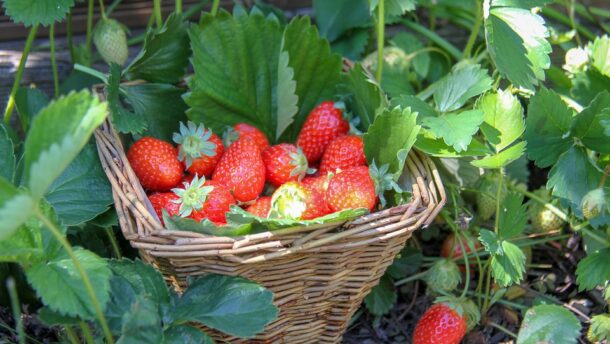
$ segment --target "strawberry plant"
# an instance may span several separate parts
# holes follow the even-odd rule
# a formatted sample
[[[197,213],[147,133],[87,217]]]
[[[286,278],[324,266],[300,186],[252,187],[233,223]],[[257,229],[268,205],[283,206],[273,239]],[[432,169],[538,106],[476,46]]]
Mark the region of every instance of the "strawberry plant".
[[[2,312],[0,334],[22,343],[34,339],[20,313],[32,314],[54,332],[52,340],[75,343],[213,343],[210,330],[241,338],[252,338],[279,315],[270,291],[248,279],[212,274],[190,278],[185,285],[168,286],[159,271],[138,258],[119,231],[122,219],[111,206],[118,196],[103,172],[94,140],[108,140],[94,130],[108,119],[124,143],[126,158],[148,200],[150,212],[165,229],[221,236],[237,236],[302,226],[320,226],[353,220],[364,214],[406,204],[418,191],[406,170],[416,168],[407,158],[412,148],[433,158],[444,185],[448,203],[429,226],[416,232],[365,300],[344,337],[345,342],[374,342],[455,343],[470,341],[533,343],[568,343],[609,340],[610,183],[610,14],[607,9],[569,0],[471,0],[467,1],[389,0],[313,0],[313,16],[290,17],[280,9],[257,0],[253,6],[236,5],[231,14],[213,1],[209,13],[203,2],[183,10],[181,0],[174,0],[175,10],[164,18],[160,0],[151,1],[153,11],[145,33],[135,37],[112,16],[117,3],[87,0],[88,24],[83,45],[74,45],[69,23],[66,44],[75,67],[66,81],[59,80],[56,63],[55,24],[71,21],[75,0],[2,0],[6,15],[30,29],[0,127],[0,311],[12,309],[11,326],[7,326]],[[35,87],[21,86],[23,72],[40,27],[48,26],[54,93],[48,96]],[[140,45],[137,55],[128,57],[133,42]],[[100,83],[101,97],[87,89]],[[463,42],[448,33],[464,35]]]

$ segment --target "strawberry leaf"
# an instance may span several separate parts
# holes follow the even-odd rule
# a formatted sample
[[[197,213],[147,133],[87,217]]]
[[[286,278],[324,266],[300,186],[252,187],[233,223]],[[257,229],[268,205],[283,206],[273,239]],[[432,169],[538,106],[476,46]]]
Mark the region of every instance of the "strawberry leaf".
[[[529,309],[526,313],[520,328],[517,339],[517,344],[532,344],[543,343],[566,344],[576,343],[581,327],[579,320],[568,310],[561,306],[555,305],[539,305]]]
[[[443,139],[446,144],[452,146],[458,153],[466,150],[472,141],[472,137],[479,129],[480,124],[483,122],[483,112],[479,110],[470,110],[459,113],[448,114],[438,117],[427,117],[422,120],[422,124],[430,130],[435,136]]]
[[[134,289],[137,294],[145,293],[151,299],[160,304],[169,303],[170,299],[169,291],[160,272],[151,266],[137,259],[133,261],[126,259],[109,261],[109,266],[115,276],[119,276],[125,279]]]
[[[371,19],[370,18],[368,4],[366,0],[337,0],[333,1],[323,0],[313,0],[313,7],[317,24],[319,28],[321,36],[331,41],[336,40],[343,33],[349,29],[370,26]]]
[[[389,312],[393,307],[397,300],[397,294],[392,279],[385,275],[380,279],[379,283],[371,289],[370,293],[366,296],[364,301],[369,312],[376,316],[382,316]]]
[[[540,80],[544,80],[544,70],[550,67],[550,59],[548,55],[551,51],[551,46],[546,39],[548,32],[544,24],[544,20],[538,15],[532,12],[529,8],[507,7],[511,3],[506,3],[489,0],[484,0],[484,22],[487,47],[491,57],[499,72],[517,86],[533,90]],[[518,2],[511,5],[519,5]]]
[[[519,159],[524,154],[526,146],[526,142],[522,141],[506,149],[499,153],[493,155],[489,155],[481,159],[471,161],[472,165],[482,168],[489,169],[498,169],[503,167]]]
[[[578,287],[580,291],[594,289],[597,285],[602,285],[610,279],[610,264],[607,263],[610,261],[610,248],[605,248],[590,254],[579,262],[576,271]]]
[[[485,229],[481,229],[479,233],[479,240],[483,245],[486,251],[493,255],[498,253],[501,249],[499,240],[495,232]]]
[[[341,55],[348,59],[353,60],[360,60],[364,52],[369,41],[370,34],[368,30],[364,29],[354,29],[349,35],[345,35],[332,43],[331,48],[332,51]]]
[[[602,74],[594,68],[591,68],[585,72],[577,73],[572,80],[572,88],[570,92],[574,99],[581,104],[588,104],[601,92],[606,91],[610,91],[610,76],[606,76]]]
[[[594,42],[589,44],[590,56],[591,61],[591,65],[595,68],[602,74],[610,78],[610,37],[607,35],[603,35],[605,36],[595,38]]]
[[[373,78],[358,62],[351,70],[344,75],[343,81],[348,98],[347,100],[348,106],[360,119],[361,127],[366,132],[374,120],[379,110],[387,105],[387,99],[378,84]]]
[[[130,111],[121,104],[120,93],[121,70],[119,65],[111,62],[110,71],[106,88],[108,106],[111,114],[111,118],[115,129],[122,133],[133,133],[131,134],[142,133],[147,127],[147,123],[143,115],[140,113]]]
[[[277,113],[277,125],[274,139],[278,140],[282,134],[294,121],[294,116],[299,110],[297,105],[299,98],[295,93],[297,84],[294,80],[294,69],[288,66],[289,60],[289,54],[285,51],[281,51],[278,64],[278,76],[277,99],[276,111]]]
[[[163,344],[213,344],[215,343],[212,338],[200,330],[190,326],[184,325],[180,325],[178,326],[173,326],[165,330],[163,334]]]
[[[525,138],[528,143],[527,150],[529,159],[534,160],[537,166],[542,167],[547,167],[552,165],[556,162],[560,155],[567,151],[574,143],[569,136],[573,112],[561,99],[554,91],[542,87],[530,100],[526,121]]]
[[[163,336],[161,322],[157,304],[143,296],[138,296],[127,312],[122,317],[122,325],[121,334],[116,344],[137,344],[158,343],[162,342]]]
[[[13,233],[0,242],[0,262],[11,262],[25,264],[30,264],[41,261],[45,256],[42,233],[39,222],[35,217],[31,217]]]
[[[591,317],[591,323],[589,329],[587,333],[587,339],[592,342],[601,342],[610,340],[610,314],[606,313],[607,314],[601,314],[595,315]]]
[[[572,136],[578,138],[587,148],[602,153],[610,154],[610,141],[601,122],[610,120],[610,93],[603,91],[596,96],[591,103],[576,116],[572,123]]]
[[[187,24],[179,14],[173,13],[167,19],[163,26],[159,29],[149,28],[142,49],[139,53],[125,70],[125,77],[129,80],[143,79],[150,82],[167,83],[178,83],[184,75],[188,64],[188,59],[190,55],[189,42],[187,32]]]
[[[512,284],[519,283],[523,278],[525,270],[525,256],[522,250],[514,244],[508,241],[500,241],[498,251],[492,255],[490,268],[495,281],[501,286],[508,286]]]
[[[451,146],[447,145],[441,138],[437,138],[433,133],[426,129],[422,128],[415,144],[415,147],[425,153],[433,156],[440,157],[450,158],[472,156],[482,156],[490,153],[488,147],[476,139],[473,139],[466,150],[458,152]]]
[[[414,71],[422,78],[425,78],[428,74],[430,63],[430,55],[424,51],[425,47],[423,43],[415,36],[406,32],[401,32],[391,38],[390,43],[395,46],[403,50],[407,54],[416,54],[410,61]]]
[[[47,0],[43,1],[37,0],[3,0],[3,5],[6,11],[6,14],[16,23],[23,23],[26,27],[38,24],[46,26],[55,22],[61,22],[74,4],[74,0]]]
[[[523,202],[523,194],[515,192],[509,192],[501,204],[499,223],[499,236],[504,239],[509,239],[519,235],[523,232],[528,219],[527,210],[527,206]]]
[[[44,92],[37,88],[24,87],[20,87],[16,95],[15,100],[16,110],[29,122],[39,113],[41,109],[48,105],[50,101],[48,97]]]
[[[492,0],[492,6],[499,6],[516,7],[530,9],[534,7],[539,7],[553,2],[556,0]]]
[[[479,101],[477,107],[484,112],[484,123],[481,127],[481,130],[485,136],[488,142],[494,146],[497,152],[501,151],[517,140],[525,130],[523,114],[523,109],[517,97],[512,95],[509,91],[498,90],[497,92],[490,92],[483,96]]]
[[[378,115],[363,137],[365,155],[370,165],[374,161],[378,166],[389,165],[389,173],[393,174],[395,181],[402,173],[406,157],[414,144],[421,127],[416,124],[417,118],[417,114],[412,112],[410,108],[402,109],[398,107],[391,110],[387,109]]]
[[[412,95],[400,95],[399,97],[393,98],[390,103],[392,107],[399,106],[402,108],[410,107],[413,112],[418,112],[418,123],[420,123],[423,118],[430,117],[438,117],[439,115],[437,111],[430,105],[421,99],[416,96]]]
[[[4,126],[4,124],[0,124],[0,166],[3,166],[0,170],[0,177],[10,182],[13,181],[15,176],[16,162],[15,152],[13,142],[9,136],[7,131]]]
[[[467,66],[455,69],[442,79],[437,82],[433,96],[438,109],[442,112],[447,112],[456,110],[462,107],[469,99],[482,93],[490,89],[493,81],[489,76],[486,70],[482,69],[480,65],[467,65]]]

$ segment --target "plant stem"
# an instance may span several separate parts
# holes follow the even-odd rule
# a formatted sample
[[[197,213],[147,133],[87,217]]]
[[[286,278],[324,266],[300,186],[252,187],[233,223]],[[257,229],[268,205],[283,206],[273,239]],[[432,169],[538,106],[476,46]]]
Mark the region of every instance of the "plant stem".
[[[384,0],[378,0],[377,13],[377,59],[376,78],[378,83],[381,84],[384,58],[384,47],[385,25],[385,17]]]
[[[35,37],[39,26],[36,24],[32,26],[29,33],[23,50],[18,68],[16,72],[12,87],[10,92],[9,97],[6,108],[4,114],[4,122],[10,127],[10,123],[12,114],[15,103],[15,97],[18,90],[25,67],[29,53],[31,49],[33,41]],[[27,120],[23,114],[19,114],[22,128],[25,133],[27,126]]]
[[[114,252],[115,257],[118,259],[122,259],[122,254],[117,242],[116,237],[111,226],[104,229],[110,241]]]
[[[547,6],[542,8],[542,14],[551,18],[552,19],[556,20],[562,24],[567,25],[571,25],[569,18],[559,11]],[[581,25],[577,25],[575,29],[581,34],[591,41],[595,39],[595,35],[585,27]]]
[[[468,291],[470,282],[470,265],[468,261],[468,259],[465,254],[462,254],[463,258],[464,258],[465,274],[466,274],[465,279],[465,284],[462,292],[460,296],[462,298],[465,296],[467,291]],[[460,252],[465,253],[466,253],[466,250],[461,237],[461,234],[458,232],[455,237],[456,237],[462,251]]]
[[[106,337],[107,343],[114,344],[114,340],[111,333],[99,302],[87,273],[76,256],[72,247],[58,227],[41,212],[38,207],[35,207],[34,214],[52,234],[55,238],[62,246],[71,259],[76,269],[82,280],[96,313],[98,319]]]
[[[517,334],[498,324],[494,322],[490,321],[486,323],[489,325],[499,330],[512,337],[516,339],[517,338]]]
[[[542,198],[535,194],[526,190],[520,189],[509,184],[509,187],[513,190],[521,193],[531,199],[543,205],[552,212],[564,221],[569,222],[569,216],[553,205],[547,202]]]
[[[68,47],[70,54],[71,62],[74,63],[75,55],[73,40],[72,12],[70,11],[69,11],[67,16],[66,29],[67,41]]]
[[[586,227],[583,227],[581,230],[584,234],[585,235],[590,237],[596,241],[608,247],[610,247],[610,241],[606,239],[605,239],[594,232],[590,230]]]
[[[566,3],[566,10],[568,14],[569,19],[571,28],[576,32],[575,37],[578,46],[582,46],[582,42],[580,38],[575,20],[575,1],[573,0],[567,0]]]
[[[182,0],[175,0],[175,12],[178,13],[182,13]]]
[[[107,20],[107,18],[104,4],[104,0],[99,0],[100,13],[102,17],[103,20]]]
[[[94,10],[94,0],[88,0],[87,19],[86,40],[85,44],[88,55],[91,55],[92,39],[93,20]]]
[[[106,16],[110,16],[114,10],[122,1],[123,0],[114,0],[106,9]]]
[[[11,302],[11,306],[18,338],[20,344],[25,344],[26,342],[25,334],[23,326],[23,322],[21,316],[21,309],[19,301],[18,295],[15,284],[15,280],[11,277],[9,277],[6,282],[6,286],[10,297]]]
[[[483,21],[482,6],[483,6],[481,2],[477,0],[476,5],[477,10],[474,24],[466,45],[464,49],[463,58],[467,59],[471,57],[472,49],[477,38]]]
[[[162,24],[163,24],[162,21],[161,4],[161,0],[153,0],[154,8],[154,12],[155,20],[157,27],[157,28],[161,28]]]
[[[501,299],[497,301],[497,302],[506,306],[514,308],[520,310],[524,310],[528,309],[528,307],[521,304],[516,303],[509,301]],[[467,294],[471,296],[476,296],[481,297],[481,294],[476,292],[468,292]]]
[[[50,45],[51,64],[52,66],[52,72],[54,84],[54,96],[58,98],[59,92],[59,84],[57,66],[56,59],[55,42],[54,38],[55,34],[55,25],[54,23],[50,25],[49,37]]]
[[[79,324],[82,333],[84,337],[87,344],[95,344],[95,341],[93,337],[89,327],[86,323],[81,321]]]
[[[396,281],[394,282],[395,286],[398,286],[403,285],[412,281],[423,278],[427,273],[427,270],[426,270],[410,276],[406,278]]]
[[[491,279],[491,269],[489,263],[486,270],[485,278],[485,282],[484,301],[482,309],[482,314],[488,313],[487,312],[490,306],[489,303],[490,299]]]
[[[503,177],[503,172],[500,168],[498,175],[497,187],[496,196],[496,212],[494,228],[494,231],[497,235],[499,232],[499,221],[500,217],[501,199],[501,195],[503,183],[504,182]]]
[[[64,329],[68,338],[69,342],[73,344],[79,344],[80,342],[77,335],[76,334],[72,329],[70,326],[64,326]]]
[[[214,0],[212,5],[211,12],[210,12],[212,16],[216,16],[217,12],[218,12],[219,6],[220,1],[218,0]]]
[[[453,45],[438,35],[434,32],[419,24],[406,19],[401,19],[400,21],[403,25],[412,30],[422,35],[439,46],[447,51],[454,59],[459,60],[462,58],[462,52],[457,48]]]
[[[107,76],[104,74],[94,69],[77,63],[77,64],[74,65],[74,69],[90,75],[95,77],[101,80],[102,82],[107,83]]]

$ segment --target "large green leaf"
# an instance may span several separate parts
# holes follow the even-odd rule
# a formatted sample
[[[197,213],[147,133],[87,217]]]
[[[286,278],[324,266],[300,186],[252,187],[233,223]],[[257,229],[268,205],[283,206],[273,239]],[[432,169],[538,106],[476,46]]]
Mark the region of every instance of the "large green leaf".
[[[481,159],[477,160],[473,160],[471,163],[475,166],[482,168],[489,169],[498,169],[503,167],[515,161],[524,155],[526,144],[527,143],[522,141],[506,149],[499,153],[487,156]]]
[[[574,118],[572,125],[572,136],[576,137],[588,148],[596,151],[602,153],[610,154],[610,140],[601,122],[610,120],[610,93],[604,91],[596,96],[591,103]]]
[[[528,89],[534,89],[540,80],[544,80],[544,70],[550,66],[550,59],[548,55],[551,51],[551,47],[546,39],[548,32],[541,17],[528,9],[512,7],[495,6],[495,1],[490,6],[490,0],[484,0],[484,21],[486,42],[488,50],[499,72],[516,85]]]
[[[502,239],[509,239],[519,235],[523,232],[528,219],[527,208],[525,204],[523,204],[523,194],[515,192],[509,192],[501,204],[499,219],[499,233]]]
[[[583,147],[573,147],[562,155],[550,171],[547,183],[547,188],[553,190],[553,195],[559,197],[566,199],[574,206],[578,206],[586,193],[596,188],[601,178],[601,173],[592,163]]]
[[[340,38],[332,43],[331,48],[332,51],[341,55],[348,59],[353,60],[360,60],[364,52],[369,41],[370,32],[366,29],[354,29],[349,35],[345,35]]]
[[[114,275],[124,278],[134,289],[139,294],[144,294],[153,300],[159,303],[168,303],[170,299],[168,289],[160,272],[151,266],[139,260],[132,261],[125,259],[120,260],[112,260],[108,263]]]
[[[91,300],[72,260],[66,256],[62,256],[47,262],[33,265],[26,269],[26,275],[30,283],[45,304],[53,310],[65,315],[76,316],[85,319],[95,319],[95,310]],[[86,272],[94,288],[94,292],[102,309],[106,304],[109,298],[109,281],[111,274],[104,259],[87,250],[76,248],[75,253],[76,257]]]
[[[452,146],[458,153],[466,150],[472,140],[472,136],[479,130],[479,126],[483,121],[483,112],[479,110],[470,110],[459,113],[448,114],[438,117],[427,117],[422,120],[422,124],[430,130],[435,136],[443,139],[446,144]]]
[[[295,139],[307,115],[316,105],[322,101],[331,99],[340,80],[342,61],[340,56],[331,52],[328,42],[321,38],[316,27],[311,24],[309,17],[294,18],[286,27],[283,36],[283,51],[288,52],[288,65],[294,72],[294,81],[296,81],[296,96],[298,96],[298,112],[294,120],[291,132],[291,138]],[[284,98],[278,95],[278,101]],[[283,87],[278,85],[280,92]]]
[[[126,69],[124,73],[126,78],[130,80],[143,79],[150,82],[167,83],[174,83],[179,82],[184,75],[188,64],[188,59],[190,55],[189,43],[187,31],[187,24],[183,19],[181,15],[173,13],[167,19],[163,26],[159,29],[150,28],[146,35],[143,48]]]
[[[492,255],[491,266],[492,275],[497,283],[501,286],[506,286],[517,283],[523,280],[525,269],[525,256],[522,250],[514,244],[508,241],[501,241],[499,250],[497,253]]]
[[[64,170],[78,154],[88,141],[94,129],[102,123],[106,116],[106,104],[101,102],[87,91],[83,91],[76,93],[72,93],[53,102],[44,109],[40,113],[34,120],[25,142],[25,163],[24,170],[27,184],[34,198],[41,197],[53,182]]]
[[[384,275],[376,286],[374,286],[370,292],[365,298],[365,303],[368,310],[375,316],[381,316],[390,311],[396,302],[397,298],[397,294],[392,279],[385,275]]]
[[[184,325],[170,327],[163,332],[164,337],[162,344],[214,344],[213,339],[206,334],[200,330],[193,327]]]
[[[517,344],[536,344],[540,343],[569,344],[576,343],[581,327],[579,320],[570,311],[559,305],[539,305],[529,309],[526,313],[520,328],[517,339]]]
[[[589,46],[590,53],[591,65],[595,68],[602,74],[606,76],[610,77],[610,37],[607,35],[599,37],[599,35]]]
[[[147,128],[147,123],[142,113],[134,112],[130,111],[122,105],[120,96],[121,70],[120,66],[112,62],[110,66],[110,71],[106,88],[108,104],[114,128],[119,132],[136,134],[141,133]]]
[[[106,211],[113,201],[111,188],[107,178],[100,164],[97,150],[93,144],[88,144],[48,189],[45,198],[54,208],[58,215],[64,225],[69,226],[77,225],[89,220]]]
[[[119,344],[137,344],[160,343],[163,337],[161,322],[157,306],[154,302],[144,297],[138,297],[127,313],[123,315],[121,335],[116,343]]]
[[[14,147],[13,142],[9,136],[4,126],[5,125],[0,125],[0,165],[3,168],[0,168],[0,176],[10,182],[14,180],[15,171],[16,165],[16,160]]]
[[[347,92],[350,96],[348,100],[352,111],[359,117],[362,128],[366,131],[373,122],[377,113],[381,107],[385,107],[387,100],[380,87],[364,69],[360,64],[355,64],[353,68],[344,75],[344,82]]]
[[[37,218],[31,217],[11,235],[2,241],[0,241],[0,262],[12,262],[24,264],[29,264],[40,260],[45,256],[41,231]]]
[[[526,121],[525,138],[528,143],[527,149],[528,157],[541,167],[547,167],[553,165],[561,155],[571,147],[573,142],[569,135],[573,112],[561,99],[554,91],[542,87],[531,99],[528,109]]]
[[[74,4],[74,0],[46,0],[42,1],[38,0],[3,0],[3,6],[6,10],[6,14],[15,22],[22,23],[26,26],[31,26],[36,24],[40,24],[46,26],[57,21],[62,21],[71,8]]]
[[[294,121],[294,116],[299,110],[297,105],[299,98],[295,93],[297,85],[293,78],[294,76],[294,69],[288,66],[289,60],[289,54],[285,51],[281,51],[278,66],[277,104],[273,105],[277,114],[277,124],[274,139],[278,141],[280,137],[284,132]]]
[[[332,1],[324,0],[313,0],[313,7],[317,24],[320,30],[321,35],[331,41],[333,41],[343,34],[347,29],[369,26],[371,22],[367,0],[336,0]]]
[[[398,17],[402,16],[405,12],[414,10],[417,2],[416,0],[384,0],[385,9],[385,16],[390,22]],[[379,0],[370,0],[370,9],[371,13],[376,13]]]
[[[417,120],[417,114],[412,112],[409,108],[403,109],[397,107],[391,110],[385,110],[377,116],[367,132],[363,137],[365,155],[369,163],[375,162],[378,166],[389,165],[389,172],[394,174],[396,180],[402,173],[406,157],[416,140],[421,127],[416,124]]]
[[[0,176],[0,240],[4,240],[10,236],[28,219],[34,208],[35,204],[33,199],[27,194],[19,190],[4,178]]]
[[[418,112],[418,122],[421,122],[422,119],[426,117],[435,117],[439,116],[438,112],[430,105],[421,99],[416,96],[412,95],[402,95],[399,97],[393,98],[390,103],[392,107],[399,106],[405,108],[409,107],[414,112]]]
[[[484,114],[484,123],[481,127],[481,130],[489,142],[495,147],[497,152],[499,152],[507,147],[517,140],[525,130],[523,115],[523,109],[517,97],[512,95],[510,91],[506,90],[499,90],[496,92],[491,92],[483,96],[478,103],[478,108],[482,110]]]
[[[610,76],[603,75],[595,69],[591,68],[585,72],[577,73],[572,80],[572,86],[571,93],[573,97],[579,104],[584,105],[589,103],[601,92],[606,91],[610,91]]]
[[[261,286],[249,280],[239,277],[211,274],[192,281],[187,290],[176,303],[173,315],[174,323],[182,323],[192,321],[201,323],[209,327],[231,335],[242,337],[251,337],[263,330],[266,325],[276,318],[278,310],[272,303],[273,294]]]
[[[468,65],[456,69],[442,79],[437,82],[433,96],[437,106],[441,112],[447,112],[456,110],[462,107],[469,99],[482,93],[490,89],[493,81],[489,76],[486,70],[482,69],[480,65]]]
[[[605,248],[590,254],[579,262],[576,271],[577,278],[576,280],[581,291],[594,289],[597,285],[602,285],[610,279],[610,260],[610,248]]]
[[[20,87],[16,95],[15,99],[15,103],[17,111],[29,122],[39,113],[41,109],[45,107],[50,101],[48,97],[44,92],[37,88],[24,87]]]
[[[488,147],[477,139],[473,139],[465,150],[457,152],[453,147],[446,144],[442,138],[438,138],[429,130],[422,128],[415,144],[416,148],[427,154],[438,157],[450,158],[470,156],[482,156],[491,153]]]
[[[131,307],[136,301],[139,294],[131,284],[122,276],[112,275],[109,282],[110,286],[110,296],[104,314],[111,332],[118,337],[121,334],[123,325],[123,316],[129,312]]]

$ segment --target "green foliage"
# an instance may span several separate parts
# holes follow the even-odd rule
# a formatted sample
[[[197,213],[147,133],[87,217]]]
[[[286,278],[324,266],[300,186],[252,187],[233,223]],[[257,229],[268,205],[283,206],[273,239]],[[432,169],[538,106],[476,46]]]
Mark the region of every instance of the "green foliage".
[[[520,328],[517,339],[517,344],[532,344],[544,342],[559,344],[565,344],[576,343],[576,339],[579,334],[581,327],[580,323],[576,317],[568,310],[559,305],[539,305],[529,309],[526,313]]]
[[[593,42],[589,44],[589,48],[591,57],[591,65],[596,69],[602,74],[610,78],[610,55],[608,54],[610,51],[610,38],[607,34],[601,37],[597,37]]]
[[[111,260],[109,266],[115,276],[119,276],[125,279],[138,294],[145,294],[151,299],[159,303],[168,303],[170,300],[170,296],[169,291],[162,277],[155,268],[138,260],[132,261],[125,259],[121,260]]]
[[[360,64],[356,64],[344,77],[344,82],[347,93],[352,95],[348,100],[351,109],[360,119],[361,127],[366,131],[373,122],[378,112],[387,104],[387,100],[380,87],[369,73]]]
[[[108,83],[106,89],[108,104],[114,129],[119,132],[136,134],[141,133],[147,128],[147,124],[142,114],[135,112],[131,112],[122,105],[120,98],[121,69],[119,65],[112,63],[110,65],[110,71],[108,79]]]
[[[17,110],[28,123],[39,113],[41,109],[45,107],[50,101],[48,97],[44,92],[37,88],[28,88],[20,87],[16,95],[15,102]]]
[[[57,21],[62,21],[71,8],[74,4],[74,0],[47,0],[43,1],[35,0],[3,0],[3,6],[5,9],[6,13],[14,22],[23,23],[26,27],[38,24],[45,26],[49,25]]]
[[[4,179],[9,182],[12,182],[15,176],[16,160],[13,142],[4,126],[0,124],[0,166],[2,166],[2,169],[0,169],[0,177]]]
[[[364,301],[369,312],[376,316],[382,316],[390,311],[396,302],[397,298],[397,294],[392,280],[387,276],[382,277],[379,283],[373,287],[369,294],[365,297]]]
[[[321,36],[331,41],[335,40],[345,31],[349,29],[356,28],[364,26],[368,26],[370,22],[369,7],[366,0],[339,0],[335,1],[319,0],[314,0],[313,3],[314,12]]]
[[[434,136],[442,139],[448,146],[452,146],[455,151],[459,153],[467,150],[472,140],[472,136],[479,130],[479,127],[483,121],[483,112],[479,110],[468,110],[460,113],[452,113],[437,117],[427,117],[422,120],[423,126],[427,127]]]
[[[129,311],[123,315],[121,334],[116,344],[135,344],[160,343],[163,337],[160,317],[157,309],[157,305],[152,301],[144,297],[138,297],[135,302],[131,304]]]
[[[479,239],[485,248],[486,251],[490,253],[491,259],[490,268],[495,281],[501,286],[508,286],[512,284],[519,283],[523,278],[525,270],[525,256],[522,250],[517,246],[509,241],[500,239],[495,233],[485,229],[481,229]]]
[[[438,109],[442,112],[447,112],[456,110],[462,107],[469,99],[482,93],[490,89],[492,81],[486,70],[482,69],[480,65],[468,65],[459,67],[437,82],[433,96]]]
[[[591,323],[589,329],[587,333],[587,338],[592,342],[600,342],[610,339],[610,314],[599,314],[591,317]]]
[[[517,236],[522,233],[528,220],[527,207],[523,202],[523,194],[515,192],[509,192],[500,205],[499,224],[499,228],[500,238],[509,239]]]
[[[210,337],[200,330],[189,326],[180,325],[171,327],[165,330],[163,334],[163,344],[214,344],[214,341]]]
[[[18,229],[21,224],[27,220],[31,213],[35,203],[33,199],[27,194],[19,190],[3,178],[0,176],[0,240],[4,240],[13,234]]]
[[[610,142],[601,121],[610,121],[610,92],[603,91],[596,96],[589,105],[578,114],[572,121],[571,135],[580,140],[584,146],[592,150],[602,153],[610,154]]]
[[[610,261],[610,248],[605,248],[598,251],[591,253],[579,262],[576,271],[577,279],[576,279],[579,286],[579,290],[590,290],[599,285],[602,285],[610,279],[610,266],[607,261]]]

